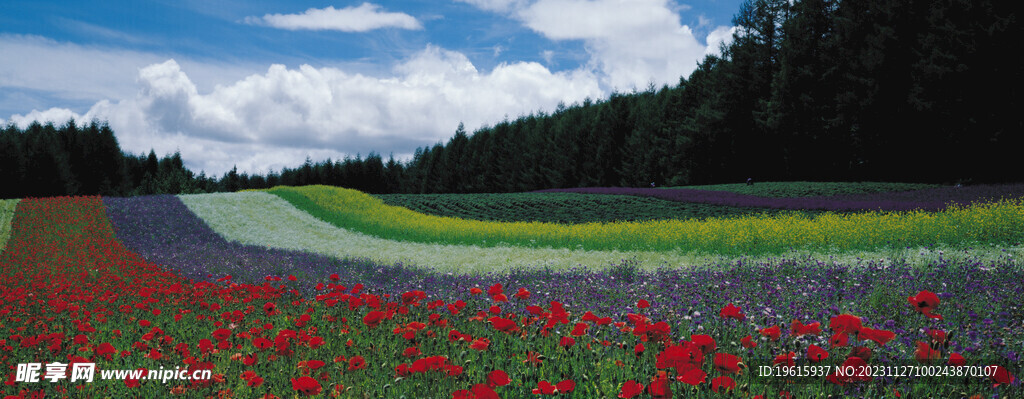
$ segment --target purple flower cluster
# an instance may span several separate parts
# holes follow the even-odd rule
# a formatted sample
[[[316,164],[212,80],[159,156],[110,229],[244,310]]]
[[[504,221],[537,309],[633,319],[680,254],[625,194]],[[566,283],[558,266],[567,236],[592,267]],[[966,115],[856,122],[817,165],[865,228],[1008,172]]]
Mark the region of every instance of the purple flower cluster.
[[[793,210],[821,210],[841,212],[878,210],[883,211],[906,211],[919,209],[929,211],[940,211],[952,204],[967,205],[974,202],[997,200],[1005,198],[1018,198],[1024,196],[1024,184],[1010,184],[1006,185],[983,185],[963,187],[946,187],[890,193],[879,193],[787,198],[771,198],[748,195],[725,191],[718,191],[691,189],[666,189],[603,187],[541,190],[537,192],[564,192],[594,194],[627,195],[650,197],[674,201],[743,207],[756,207]]]

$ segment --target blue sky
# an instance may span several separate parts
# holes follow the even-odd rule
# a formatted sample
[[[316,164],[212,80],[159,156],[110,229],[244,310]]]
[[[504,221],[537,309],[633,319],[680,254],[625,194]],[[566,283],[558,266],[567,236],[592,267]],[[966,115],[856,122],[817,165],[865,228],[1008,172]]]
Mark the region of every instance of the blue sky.
[[[552,110],[560,101],[567,104],[653,84],[674,84],[690,73],[701,58],[732,38],[731,17],[739,7],[739,0],[716,0],[686,3],[663,0],[485,0],[347,2],[316,1],[112,1],[68,2],[7,0],[0,5],[0,87],[0,122],[25,126],[33,120],[62,122],[68,118],[108,120],[124,148],[131,151],[181,152],[189,168],[219,175],[236,164],[243,171],[262,172],[299,164],[308,156],[316,159],[377,152],[406,158],[416,147],[447,139],[461,120],[471,130],[539,110]]]

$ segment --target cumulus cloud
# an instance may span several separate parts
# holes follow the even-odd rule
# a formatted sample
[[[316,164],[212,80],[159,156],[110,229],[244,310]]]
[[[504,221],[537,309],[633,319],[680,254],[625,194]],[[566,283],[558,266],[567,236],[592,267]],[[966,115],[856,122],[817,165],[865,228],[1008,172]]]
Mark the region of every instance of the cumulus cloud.
[[[709,33],[706,37],[707,47],[705,53],[707,55],[720,54],[721,46],[729,46],[732,42],[733,36],[737,31],[738,27],[730,27],[720,26]]]
[[[311,8],[300,14],[267,14],[262,17],[247,16],[244,21],[249,24],[264,25],[280,29],[295,30],[334,30],[346,32],[364,32],[384,28],[397,28],[415,30],[422,29],[422,25],[416,18],[404,13],[383,11],[379,5],[364,2],[361,6],[336,9],[332,5],[322,9]]]
[[[552,40],[583,40],[594,67],[601,71],[606,86],[619,89],[644,88],[648,83],[665,84],[676,84],[681,76],[688,75],[705,54],[705,46],[698,41],[689,27],[681,24],[679,16],[666,0],[540,0],[519,11],[518,15],[526,26]]]
[[[667,0],[537,0],[532,2],[524,0],[459,0],[486,10],[504,13],[520,21],[527,27],[551,40],[558,41],[581,40],[590,57],[588,67],[600,75],[602,86],[608,89],[626,90],[634,88],[644,88],[649,84],[677,84],[681,76],[687,76],[706,55],[716,53],[720,43],[732,39],[727,34],[731,27],[718,27],[711,32],[703,43],[697,39],[689,26],[681,24],[679,13],[688,11],[690,7]],[[551,62],[545,53],[545,61]],[[705,18],[701,23],[709,23]]]
[[[488,72],[480,72],[462,53],[429,46],[393,68],[391,76],[373,77],[334,68],[304,65],[293,69],[274,64],[264,72],[204,91],[197,88],[187,71],[174,59],[146,66],[138,71],[135,95],[115,101],[99,101],[83,114],[57,108],[10,117],[12,122],[25,126],[33,120],[48,120],[60,124],[68,118],[108,120],[123,147],[135,153],[155,148],[159,154],[180,150],[189,168],[220,175],[236,164],[240,170],[265,172],[299,164],[308,156],[315,159],[393,150],[397,156],[408,155],[417,147],[448,139],[461,120],[470,129],[502,120],[505,115],[517,115],[556,107],[559,102],[569,103],[603,95],[595,76],[585,70],[553,72],[538,63],[522,62],[498,65]]]

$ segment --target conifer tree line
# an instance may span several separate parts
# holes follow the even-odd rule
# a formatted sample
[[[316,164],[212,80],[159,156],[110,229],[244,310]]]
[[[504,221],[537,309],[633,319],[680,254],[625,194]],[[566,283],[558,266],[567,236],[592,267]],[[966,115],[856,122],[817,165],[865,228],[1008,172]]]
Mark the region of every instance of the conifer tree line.
[[[738,30],[731,44],[701,61],[696,70],[673,86],[655,87],[559,107],[551,113],[538,112],[467,132],[461,123],[448,141],[417,149],[410,161],[384,160],[379,154],[313,162],[265,175],[240,173],[235,169],[219,177],[198,176],[183,167],[180,155],[135,155],[122,153],[109,127],[95,122],[79,127],[73,121],[61,126],[33,124],[23,131],[12,125],[0,131],[0,193],[4,198],[67,194],[123,195],[225,191],[281,185],[331,184],[374,193],[513,192],[562,187],[678,185],[777,180],[947,182],[988,182],[1021,181],[1024,128],[1021,116],[1021,31],[1013,2],[956,0],[746,0],[732,21]]]

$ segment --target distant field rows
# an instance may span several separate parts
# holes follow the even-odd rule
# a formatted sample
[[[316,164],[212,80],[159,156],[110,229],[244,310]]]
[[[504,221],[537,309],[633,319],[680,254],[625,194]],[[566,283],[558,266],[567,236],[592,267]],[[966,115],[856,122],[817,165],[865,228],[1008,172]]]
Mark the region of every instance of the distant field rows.
[[[364,258],[386,263],[401,263],[467,273],[505,270],[516,267],[531,268],[548,265],[562,269],[577,265],[600,269],[626,259],[638,261],[647,266],[692,264],[695,258],[690,255],[648,251],[598,251],[500,246],[484,248],[470,245],[445,245],[388,240],[339,228],[296,208],[278,196],[261,192],[186,195],[178,196],[186,206],[225,239],[242,243],[285,249],[300,250],[341,258],[353,257]]]
[[[11,233],[11,225],[17,205],[20,200],[16,199],[11,199],[9,200],[0,200],[0,252],[4,249]]]
[[[699,220],[662,220],[639,222],[564,224],[529,222],[491,222],[427,215],[404,208],[387,205],[380,200],[358,191],[326,186],[307,186],[302,188],[278,187],[268,191],[280,196],[302,210],[335,226],[386,239],[432,244],[471,245],[486,247],[518,246],[536,248],[561,248],[606,251],[662,251],[680,253],[697,252],[732,255],[754,255],[779,254],[795,249],[826,251],[847,251],[913,247],[941,244],[971,246],[982,244],[1018,244],[1024,237],[1024,201],[1017,199],[965,207],[953,206],[941,212],[914,211],[893,213],[875,212],[852,214],[825,213],[812,217],[794,214],[771,217],[755,216]]]
[[[760,215],[767,216],[797,212],[809,214],[822,211],[793,211],[755,207],[737,207],[698,203],[673,201],[643,196],[566,193],[506,193],[502,194],[396,194],[374,195],[389,205],[405,207],[415,211],[431,215],[490,221],[511,222],[582,223],[678,219],[676,220],[734,217]]]

